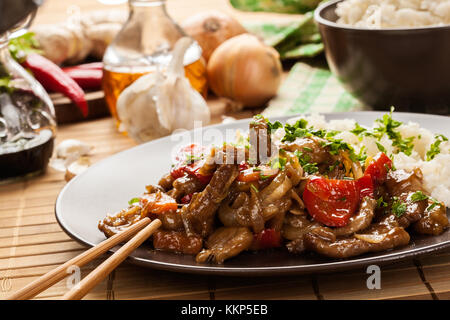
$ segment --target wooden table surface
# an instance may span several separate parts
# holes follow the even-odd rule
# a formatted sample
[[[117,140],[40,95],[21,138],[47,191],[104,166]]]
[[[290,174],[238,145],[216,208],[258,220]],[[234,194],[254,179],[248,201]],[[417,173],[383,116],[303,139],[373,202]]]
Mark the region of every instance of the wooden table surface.
[[[125,262],[106,279],[87,295],[86,299],[292,299],[450,299],[450,251],[381,267],[381,289],[368,290],[366,282],[369,276],[364,268],[346,272],[297,276],[254,278],[210,277],[173,273],[138,267]],[[46,174],[27,181],[0,186],[0,298],[4,298],[60,264],[83,252],[87,248],[70,239],[57,224],[54,214],[54,203],[59,192],[65,184],[64,174],[49,168]],[[133,141],[117,132],[112,118],[98,120],[58,127],[57,143],[65,139],[77,138],[95,147],[91,158],[94,162],[135,145]],[[233,12],[225,1],[193,0],[189,1],[168,0],[169,12],[178,20],[199,9],[214,8]],[[37,23],[61,21],[66,14],[69,5],[67,1],[47,0],[37,17]],[[37,296],[36,299],[58,299],[68,290],[67,281],[63,280]],[[70,1],[84,12],[102,7],[97,1],[88,0]],[[97,266],[106,256],[99,259],[82,268],[82,277]],[[212,99],[209,104],[217,115],[224,104]],[[237,14],[240,19],[270,16],[266,14],[244,14]],[[241,119],[257,111],[252,110],[230,114]],[[214,116],[214,122],[220,121],[220,116]],[[281,15],[269,15],[274,19]]]

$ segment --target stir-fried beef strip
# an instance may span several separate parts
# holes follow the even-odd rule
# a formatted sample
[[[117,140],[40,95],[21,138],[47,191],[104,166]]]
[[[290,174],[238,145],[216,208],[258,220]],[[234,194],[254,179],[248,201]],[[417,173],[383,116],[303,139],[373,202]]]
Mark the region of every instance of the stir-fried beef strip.
[[[397,218],[400,226],[407,228],[412,223],[415,231],[419,233],[436,235],[440,234],[450,225],[447,217],[445,208],[442,204],[436,205],[430,210],[426,210],[435,202],[428,197],[421,200],[415,200],[413,195],[418,192],[425,193],[422,184],[422,180],[423,176],[421,170],[417,169],[410,172],[402,170],[391,171],[388,175],[386,182],[386,186],[387,190],[392,197],[397,197],[397,201],[404,204],[406,209],[404,213]]]
[[[331,156],[328,149],[324,146],[327,141],[324,139],[317,137],[306,137],[302,138],[299,138],[292,142],[282,144],[279,147],[287,151],[293,152],[297,151],[302,153],[307,158],[309,162],[318,164],[325,163],[329,162]]]
[[[141,220],[141,208],[137,206],[124,210],[123,210],[118,213],[114,215],[107,215],[104,219],[99,221],[98,226],[99,230],[103,232],[106,237],[110,237],[117,233],[122,231],[133,224]]]
[[[250,247],[253,241],[253,234],[248,228],[242,227],[221,227],[208,237],[206,244],[206,248],[199,253],[196,258],[196,262],[202,262],[211,261],[220,264],[224,261],[239,254]]]
[[[173,181],[172,186],[173,188],[167,194],[171,196],[178,201],[183,197],[187,195],[190,195],[196,192],[200,192],[204,188],[204,184],[195,177],[187,175],[177,179]]]
[[[355,256],[370,252],[377,252],[391,249],[408,244],[410,240],[409,234],[401,227],[396,227],[383,234],[377,234],[373,237],[377,239],[372,242],[354,237],[350,237],[339,240],[328,239],[322,235],[321,228],[317,228],[308,233],[304,237],[304,242],[305,248],[323,255],[334,258],[346,258]]]
[[[186,254],[190,254],[194,255],[198,253],[202,250],[203,245],[203,241],[201,237],[193,235],[194,236],[189,236],[183,231],[173,231],[157,230],[153,235],[153,245],[155,249],[172,252]]]
[[[152,218],[156,218],[160,219],[162,224],[161,227],[162,229],[170,231],[177,231],[184,230],[184,225],[181,216],[181,209],[179,209],[175,211],[169,211],[161,213],[158,214],[151,217]]]
[[[427,203],[429,208],[434,205],[434,207],[430,209],[425,211],[420,220],[416,222],[413,226],[414,230],[420,234],[435,235],[439,235],[443,233],[449,226],[449,221],[447,217],[446,210],[445,206],[441,205],[437,205],[434,201],[429,199]]]
[[[175,178],[169,173],[167,173],[159,180],[158,185],[163,188],[166,192],[173,188],[173,183],[175,180]]]
[[[336,236],[348,236],[365,229],[370,225],[374,216],[374,210],[376,205],[376,201],[369,197],[364,197],[361,203],[359,210],[355,215],[350,218],[349,222],[346,226],[342,227],[335,228],[333,231]]]
[[[223,164],[218,167],[213,176],[210,182],[202,192],[196,193],[192,196],[191,202],[181,210],[181,214],[187,235],[199,235],[203,237],[207,236],[212,232],[215,214],[221,203],[226,196],[231,185],[238,175],[238,169],[236,165]]]
[[[292,253],[300,253],[305,250],[304,241],[304,235],[314,228],[320,227],[322,225],[320,223],[312,221],[305,215],[299,215],[287,214],[284,223],[282,230],[283,239],[284,238],[291,241],[287,243],[286,248]]]

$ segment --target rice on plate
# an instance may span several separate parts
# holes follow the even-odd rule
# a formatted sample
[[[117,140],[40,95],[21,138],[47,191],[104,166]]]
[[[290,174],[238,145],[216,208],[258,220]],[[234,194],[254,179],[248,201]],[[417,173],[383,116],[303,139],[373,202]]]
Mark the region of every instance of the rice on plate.
[[[351,119],[326,121],[323,115],[318,114],[290,119],[288,123],[293,124],[301,118],[307,120],[307,126],[330,131],[336,131],[332,139],[341,140],[354,148],[354,152],[365,158],[369,159],[381,151],[385,153],[393,159],[394,167],[398,169],[412,170],[418,168],[422,171],[424,188],[434,198],[450,207],[450,143],[445,136],[433,133],[414,122],[403,123],[392,118],[392,112],[378,119],[371,128],[360,126],[356,121]],[[273,134],[272,140],[276,144],[280,144],[285,134],[284,128],[279,128]]]
[[[336,13],[339,18],[337,23],[358,27],[374,29],[390,28],[409,27],[437,26],[442,25],[450,25],[450,0],[346,0],[337,4]]]

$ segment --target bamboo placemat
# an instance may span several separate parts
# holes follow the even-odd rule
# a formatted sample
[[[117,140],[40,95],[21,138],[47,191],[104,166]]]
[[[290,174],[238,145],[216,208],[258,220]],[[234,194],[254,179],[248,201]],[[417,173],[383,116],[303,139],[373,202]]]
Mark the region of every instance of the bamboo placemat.
[[[381,290],[369,290],[366,286],[367,275],[365,269],[358,269],[348,272],[319,275],[255,278],[206,277],[172,273],[138,267],[125,262],[91,292],[87,295],[86,299],[289,299],[450,299],[450,251],[430,256],[381,267]],[[58,193],[65,184],[62,173],[49,169],[45,175],[23,182],[0,186],[0,298],[4,298],[38,277],[82,252],[87,248],[70,239],[57,224],[54,214],[54,204]],[[59,127],[56,143],[69,138],[76,138],[94,146],[91,159],[95,162],[110,155],[133,146],[134,142],[117,132],[111,118]],[[189,1],[169,0],[168,12],[179,21],[199,10],[216,9],[231,13],[244,21],[260,21],[266,18],[285,20],[285,15],[265,13],[244,13],[233,11],[227,0],[193,0]],[[36,23],[50,23],[67,19],[69,4],[61,1],[47,0],[37,16]],[[68,289],[65,279],[37,296],[36,299],[59,299]],[[104,8],[99,3],[89,0],[78,0],[76,5],[82,12]],[[86,275],[102,261],[104,257],[82,268],[82,276]],[[261,110],[252,110],[229,115],[239,118],[249,117]],[[212,102],[213,109],[220,114],[224,108],[223,104]],[[219,121],[220,117],[215,117],[215,122]],[[297,16],[290,16],[289,21]]]
[[[348,272],[317,275],[257,278],[207,277],[173,273],[138,267],[125,262],[107,279],[86,296],[87,299],[340,299],[450,299],[450,251],[431,256],[381,267],[381,290],[368,290],[366,284],[368,276],[365,269],[358,269]],[[54,204],[58,193],[65,183],[62,173],[49,169],[45,175],[23,182],[0,186],[0,298],[4,298],[53,268],[79,254],[86,248],[69,238],[57,224],[54,214]],[[95,146],[91,157],[94,162],[135,145],[130,139],[118,133],[110,118],[64,126],[58,130],[57,142],[69,138],[76,138]],[[68,290],[66,279],[37,296],[37,299],[58,299]],[[82,277],[97,266],[104,257],[82,268]],[[246,117],[255,112],[239,113],[240,117]]]

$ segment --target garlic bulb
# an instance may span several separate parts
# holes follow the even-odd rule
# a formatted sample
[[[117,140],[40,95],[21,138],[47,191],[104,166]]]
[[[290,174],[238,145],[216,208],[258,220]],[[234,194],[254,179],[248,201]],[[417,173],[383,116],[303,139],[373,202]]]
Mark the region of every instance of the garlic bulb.
[[[117,110],[121,125],[120,129],[125,131],[139,143],[165,136],[177,129],[193,129],[195,121],[200,121],[202,126],[208,124],[210,120],[210,111],[204,99],[197,91],[193,89],[185,75],[183,60],[186,51],[192,44],[192,39],[185,37],[176,42],[173,52],[172,59],[166,71],[161,70],[142,76],[125,89],[120,95],[117,102]]]

